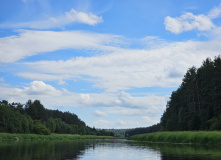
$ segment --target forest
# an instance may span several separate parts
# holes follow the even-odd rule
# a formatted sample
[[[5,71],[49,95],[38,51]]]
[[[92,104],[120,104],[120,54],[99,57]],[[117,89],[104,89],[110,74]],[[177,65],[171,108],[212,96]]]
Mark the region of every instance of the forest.
[[[134,135],[141,134],[151,133],[160,131],[161,127],[161,124],[160,123],[147,127],[139,128],[131,129],[127,129],[125,133],[125,137],[129,137]]]
[[[62,112],[58,110],[51,110],[47,109],[43,106],[39,100],[31,101],[29,99],[25,105],[18,103],[9,103],[5,99],[0,102],[0,132],[15,133],[28,133],[41,134],[48,135],[52,133],[65,134],[73,134],[88,135],[109,136],[113,136],[113,132],[108,132],[104,130],[98,130],[94,128],[88,126],[74,114],[69,112]]]
[[[186,73],[179,88],[176,91],[172,92],[170,99],[167,104],[166,109],[161,118],[161,131],[187,131],[210,130],[221,130],[221,59],[219,55],[212,60],[209,58],[206,59],[199,68],[193,67],[189,68]]]

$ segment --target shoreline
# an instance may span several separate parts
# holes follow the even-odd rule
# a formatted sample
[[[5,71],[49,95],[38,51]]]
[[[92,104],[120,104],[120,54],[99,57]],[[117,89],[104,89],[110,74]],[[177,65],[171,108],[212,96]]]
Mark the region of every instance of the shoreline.
[[[132,136],[127,139],[129,140],[133,140],[143,142],[160,143],[168,143],[187,144],[216,144],[220,145],[221,143],[221,131],[176,131],[178,132],[173,131],[175,132],[159,132],[144,134]]]
[[[9,133],[0,133],[0,141],[10,140],[15,141],[32,140],[68,140],[85,139],[116,139],[115,137],[109,136],[105,136],[87,135],[81,135],[63,134],[55,134],[47,135],[31,134]]]

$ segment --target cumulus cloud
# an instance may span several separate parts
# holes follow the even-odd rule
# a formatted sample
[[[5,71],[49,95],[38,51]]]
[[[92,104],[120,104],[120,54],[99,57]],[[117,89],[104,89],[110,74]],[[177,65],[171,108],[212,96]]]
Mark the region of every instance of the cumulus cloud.
[[[42,81],[35,81],[31,82],[29,87],[25,87],[23,91],[25,94],[30,95],[46,95],[57,96],[61,94],[61,92],[50,85],[46,84]]]
[[[120,96],[115,93],[96,93],[86,94],[71,92],[65,89],[60,90],[56,89],[52,86],[42,81],[33,81],[25,87],[21,88],[12,87],[8,86],[0,86],[0,99],[6,99],[17,102],[25,103],[29,99],[35,100],[36,99],[40,99],[45,106],[50,106],[59,107],[63,106],[83,108],[97,108],[92,114],[99,116],[107,117],[108,113],[114,114],[118,114],[124,116],[134,116],[147,114],[157,115],[161,114],[165,107],[168,96],[153,96],[153,95],[138,97],[134,97],[130,95],[129,96],[131,100],[126,104],[120,104],[116,103],[116,99]],[[100,111],[98,108],[102,108],[106,111]],[[128,95],[126,92],[124,94]]]
[[[167,16],[164,21],[164,22],[166,29],[167,30],[172,32],[173,33],[178,34],[183,32],[186,31],[194,30],[195,29],[201,31],[207,31],[216,26],[214,25],[209,17],[202,14],[198,15],[193,15],[192,13],[188,12],[187,12],[178,17],[173,18],[169,16]]]
[[[96,116],[99,117],[107,117],[108,116],[105,112],[101,112],[101,111],[96,110],[92,113]]]
[[[103,20],[101,16],[98,16],[92,13],[79,12],[73,9],[69,10],[71,11],[65,13],[65,14],[58,17],[52,17],[46,20],[36,21],[29,22],[15,23],[8,23],[2,24],[1,23],[0,28],[22,28],[41,29],[45,29],[56,28],[60,27],[61,28],[69,24],[76,23],[81,23],[89,25],[95,25],[99,23],[103,22]],[[24,4],[26,1],[27,0],[23,0]]]

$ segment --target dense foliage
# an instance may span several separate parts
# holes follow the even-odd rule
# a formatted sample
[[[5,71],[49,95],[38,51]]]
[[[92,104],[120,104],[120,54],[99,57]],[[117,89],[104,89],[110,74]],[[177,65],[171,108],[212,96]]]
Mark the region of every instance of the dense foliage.
[[[220,56],[215,57],[213,61],[209,58],[205,60],[200,68],[193,67],[189,69],[183,79],[182,83],[178,89],[173,92],[168,102],[166,110],[161,118],[162,130],[167,131],[176,131],[199,130],[221,130],[221,60]]]
[[[69,112],[63,112],[56,110],[49,110],[44,107],[39,100],[35,100],[33,103],[30,99],[24,106],[19,103],[14,103],[10,104],[5,100],[0,101],[0,132],[17,133],[27,133],[44,134],[46,135],[52,133],[64,134],[62,133],[71,134],[90,135],[109,136],[113,136],[113,133],[104,131],[99,131],[86,125],[83,121],[79,119],[77,115]]]
[[[125,137],[129,137],[134,135],[141,134],[150,133],[157,132],[159,131],[161,127],[160,123],[153,125],[149,127],[140,128],[130,129],[126,130],[125,135]]]

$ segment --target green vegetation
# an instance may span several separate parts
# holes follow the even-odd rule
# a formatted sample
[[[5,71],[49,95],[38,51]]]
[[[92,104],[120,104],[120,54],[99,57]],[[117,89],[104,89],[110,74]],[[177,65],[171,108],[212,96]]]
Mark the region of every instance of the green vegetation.
[[[95,129],[88,126],[74,114],[69,112],[63,112],[56,110],[51,110],[45,109],[39,100],[35,100],[33,103],[30,99],[24,106],[19,103],[14,103],[10,104],[5,100],[2,101],[0,101],[0,132],[14,133],[31,134],[29,133],[35,134],[48,135],[52,133],[63,134],[71,134],[88,135],[109,136],[113,136],[113,133],[102,130],[100,131]]]
[[[127,129],[125,133],[125,137],[129,137],[134,135],[141,134],[149,133],[158,132],[161,128],[161,126],[159,122],[158,124],[150,126],[150,127],[139,128],[131,129]]]
[[[88,135],[81,135],[65,134],[55,134],[47,135],[31,134],[18,134],[4,133],[0,133],[0,140],[13,140],[17,141],[26,140],[67,140],[84,139],[111,139],[115,138],[111,136],[104,136]]]
[[[215,57],[213,61],[209,58],[204,61],[201,67],[197,69],[193,67],[189,69],[183,79],[182,83],[178,89],[171,94],[170,100],[167,105],[166,110],[161,118],[162,131],[183,131],[206,130],[221,130],[221,60],[220,56]]]
[[[141,135],[137,135],[130,137],[129,136],[129,140],[143,141],[154,142],[161,142],[180,143],[189,143],[208,144],[221,144],[221,132],[217,131],[197,131],[199,132],[193,131],[183,131],[179,132],[160,132],[145,134]]]

